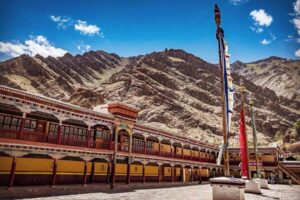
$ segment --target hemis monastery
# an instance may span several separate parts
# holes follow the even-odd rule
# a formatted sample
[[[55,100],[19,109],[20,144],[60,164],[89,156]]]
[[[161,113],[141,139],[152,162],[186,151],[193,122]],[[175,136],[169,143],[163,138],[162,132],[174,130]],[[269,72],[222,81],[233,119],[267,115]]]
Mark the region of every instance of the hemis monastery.
[[[41,96],[3,86],[0,86],[0,185],[10,187],[16,186],[31,185],[85,184],[96,183],[110,184],[112,188],[117,184],[129,184],[133,182],[143,184],[150,182],[156,183],[163,182],[192,182],[205,181],[209,178],[223,175],[223,165],[217,165],[218,147],[203,142],[180,136],[161,130],[141,124],[137,120],[139,110],[130,106],[120,103],[112,103],[103,108],[103,112],[98,112]],[[284,161],[285,153],[278,147],[259,147],[259,167],[264,177],[268,178],[272,172],[281,179],[290,178],[296,182],[300,172],[300,163],[293,161]],[[230,170],[232,176],[240,177],[239,163],[240,165],[239,149],[230,148]],[[253,166],[254,159],[250,150],[250,161]],[[251,170],[255,172],[255,167],[250,166]]]

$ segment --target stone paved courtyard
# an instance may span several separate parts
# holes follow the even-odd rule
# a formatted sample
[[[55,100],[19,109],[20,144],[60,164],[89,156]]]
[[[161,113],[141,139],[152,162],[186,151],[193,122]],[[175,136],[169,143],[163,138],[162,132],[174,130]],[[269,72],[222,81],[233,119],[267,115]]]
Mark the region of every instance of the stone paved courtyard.
[[[95,199],[116,200],[122,199],[123,200],[182,200],[180,199],[189,200],[212,200],[212,190],[210,184],[203,184],[201,185],[197,185],[177,187],[166,188],[152,189],[141,189],[133,190],[129,192],[109,193],[102,192],[90,193],[71,195],[66,195],[51,197],[35,198],[31,198],[31,200],[91,200]],[[261,195],[252,194],[246,193],[246,200],[269,200],[273,199],[288,200],[300,200],[300,185],[295,185],[291,186],[287,185],[269,185],[270,189],[267,190],[263,189]]]

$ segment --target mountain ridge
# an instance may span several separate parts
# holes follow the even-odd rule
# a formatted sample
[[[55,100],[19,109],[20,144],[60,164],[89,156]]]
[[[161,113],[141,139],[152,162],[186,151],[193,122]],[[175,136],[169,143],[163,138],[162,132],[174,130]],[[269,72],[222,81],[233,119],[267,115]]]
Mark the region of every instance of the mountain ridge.
[[[98,105],[114,101],[121,101],[140,108],[139,120],[143,123],[169,131],[176,134],[214,143],[221,141],[221,133],[220,82],[219,67],[180,49],[166,49],[163,51],[125,58],[112,53],[107,53],[103,51],[92,51],[79,55],[66,54],[58,58],[49,57],[45,58],[38,55],[34,57],[23,56],[0,63],[0,83],[9,86],[41,94],[81,106],[93,109]],[[243,80],[247,89],[246,93],[255,96],[255,107],[257,114],[257,127],[261,143],[268,143],[272,142],[275,134],[279,131],[286,135],[290,133],[291,126],[300,118],[299,110],[300,101],[286,96],[280,96],[274,88],[255,83],[248,74],[244,72],[245,67],[248,68],[249,63],[232,63],[234,87],[238,88],[238,83]],[[240,96],[238,90],[235,88],[235,103],[232,127],[233,127],[233,143],[237,143],[239,103]],[[261,63],[270,62],[271,66],[278,57],[271,57],[250,65],[252,67],[257,64],[261,68]],[[250,107],[246,104],[247,124],[250,132]],[[281,71],[277,69],[275,76],[280,76]],[[283,62],[294,62],[286,60]],[[279,83],[278,87],[283,88]]]

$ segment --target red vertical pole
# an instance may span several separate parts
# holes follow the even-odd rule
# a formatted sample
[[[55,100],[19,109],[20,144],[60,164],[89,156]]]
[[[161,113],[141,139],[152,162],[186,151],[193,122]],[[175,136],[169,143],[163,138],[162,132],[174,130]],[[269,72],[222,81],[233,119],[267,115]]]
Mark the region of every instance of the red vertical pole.
[[[16,158],[14,155],[13,158],[12,162],[10,175],[9,180],[8,188],[9,188],[13,187],[15,174],[17,161],[16,162]]]
[[[52,180],[52,185],[50,186],[54,187],[56,183],[57,169],[57,159],[54,159],[53,165]]]
[[[84,162],[84,169],[83,182],[84,187],[87,183],[87,163],[89,162],[85,161]]]
[[[106,183],[109,184],[110,180],[111,167],[111,163],[109,162],[108,161],[107,170],[107,174]]]
[[[20,127],[17,139],[22,139],[23,137],[24,130],[26,117],[26,113],[24,112],[23,112],[21,120]]]
[[[62,122],[60,119],[59,121],[57,135],[57,144],[61,144],[61,130]]]

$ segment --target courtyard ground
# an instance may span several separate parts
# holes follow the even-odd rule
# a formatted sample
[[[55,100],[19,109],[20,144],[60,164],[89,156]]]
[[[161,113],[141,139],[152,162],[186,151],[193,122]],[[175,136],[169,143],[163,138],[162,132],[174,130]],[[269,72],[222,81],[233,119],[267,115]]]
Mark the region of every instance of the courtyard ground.
[[[200,185],[195,185],[184,186],[174,187],[170,187],[150,189],[127,189],[127,191],[123,189],[119,190],[107,190],[110,192],[88,192],[88,190],[83,191],[81,194],[69,195],[65,195],[55,194],[56,189],[52,189],[53,193],[50,195],[56,195],[58,196],[53,196],[34,198],[27,198],[27,200],[92,200],[96,199],[101,200],[120,200],[118,199],[127,200],[212,200],[212,187],[208,184],[202,184]],[[246,193],[245,198],[247,200],[271,200],[275,199],[286,200],[300,200],[300,185],[269,185],[271,189],[262,189],[262,193],[261,195]],[[14,188],[14,193],[19,191],[19,196],[22,189]],[[37,190],[31,188],[32,196]],[[0,198],[3,194],[3,189],[0,193]],[[3,196],[2,197],[10,199],[13,197],[11,196],[10,198]],[[20,199],[21,196],[17,197],[17,194],[16,198]]]

